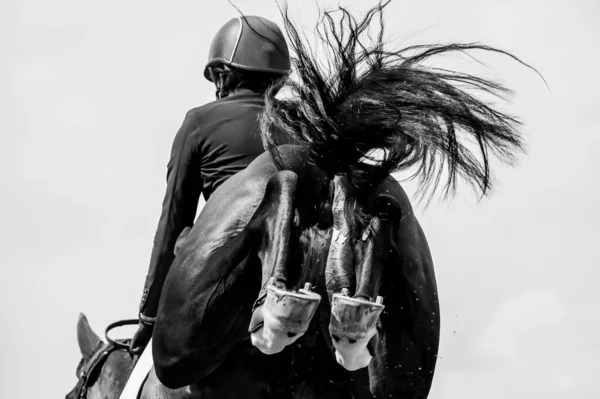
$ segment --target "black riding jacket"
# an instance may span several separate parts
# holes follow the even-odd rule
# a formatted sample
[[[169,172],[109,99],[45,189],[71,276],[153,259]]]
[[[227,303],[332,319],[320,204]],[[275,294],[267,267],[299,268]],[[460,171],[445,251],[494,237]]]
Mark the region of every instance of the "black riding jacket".
[[[149,317],[156,316],[161,291],[168,271],[174,258],[174,249],[177,238],[185,227],[193,225],[199,199],[201,192],[207,200],[216,189],[231,176],[244,169],[259,155],[264,152],[258,125],[258,117],[264,106],[263,95],[244,89],[239,89],[223,99],[217,100],[189,111],[174,140],[168,165],[166,194],[163,201],[162,212],[156,233],[147,277],[140,306],[140,313]]]

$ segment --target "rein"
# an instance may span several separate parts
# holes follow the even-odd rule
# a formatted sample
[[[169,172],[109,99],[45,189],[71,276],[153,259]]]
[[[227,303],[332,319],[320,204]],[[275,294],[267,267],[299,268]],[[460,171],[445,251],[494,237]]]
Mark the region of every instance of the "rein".
[[[115,322],[110,324],[105,331],[105,336],[107,343],[101,343],[100,349],[95,351],[95,352],[88,361],[83,364],[79,378],[78,387],[80,390],[77,396],[80,399],[85,399],[87,396],[87,391],[99,375],[99,372],[111,353],[117,350],[127,350],[129,353],[131,339],[118,339],[114,340],[109,337],[108,333],[115,328],[128,325],[133,325],[138,323],[138,319],[129,319]]]
[[[130,350],[130,339],[124,340],[114,340],[109,337],[108,333],[115,328],[123,326],[132,325],[136,325],[140,322],[138,319],[127,319],[112,323],[106,327],[105,333],[105,337],[108,343],[118,348],[123,349]]]

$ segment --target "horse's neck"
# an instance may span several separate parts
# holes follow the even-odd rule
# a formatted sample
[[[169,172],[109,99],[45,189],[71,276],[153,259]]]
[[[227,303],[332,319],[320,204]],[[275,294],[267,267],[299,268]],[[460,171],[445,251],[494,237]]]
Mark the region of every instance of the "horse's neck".
[[[132,360],[130,356],[126,351],[120,350],[112,351],[100,370],[100,375],[97,379],[89,388],[87,394],[87,398],[95,398],[118,399],[125,387],[127,379],[131,372]]]

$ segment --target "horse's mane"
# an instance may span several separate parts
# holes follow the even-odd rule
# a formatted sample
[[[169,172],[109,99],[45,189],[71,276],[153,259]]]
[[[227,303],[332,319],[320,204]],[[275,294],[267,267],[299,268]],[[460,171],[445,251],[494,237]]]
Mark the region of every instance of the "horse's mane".
[[[475,93],[485,93],[502,98],[511,91],[499,83],[469,74],[424,66],[423,62],[435,56],[453,52],[466,53],[479,50],[505,55],[524,65],[529,66],[509,52],[477,43],[416,45],[396,50],[387,48],[384,39],[383,11],[388,1],[371,9],[359,23],[345,8],[322,12],[316,31],[321,43],[331,57],[321,63],[308,43],[304,42],[290,18],[286,4],[280,7],[290,46],[294,53],[293,66],[296,79],[284,79],[275,84],[266,94],[266,106],[261,118],[262,136],[265,147],[278,166],[282,167],[281,158],[277,145],[277,135],[282,132],[308,149],[312,161],[331,174],[346,174],[358,197],[394,172],[415,167],[416,171],[411,176],[419,181],[419,193],[433,195],[446,175],[443,185],[444,197],[455,193],[459,175],[472,185],[483,197],[489,193],[492,183],[489,161],[491,153],[507,164],[514,164],[517,153],[523,152],[523,141],[518,129],[520,122],[517,118],[499,110],[475,97]],[[359,161],[376,149],[383,149],[383,159],[375,165]],[[376,38],[371,37],[369,30],[374,20],[379,20],[380,29]],[[275,97],[281,89],[290,94],[282,98]],[[475,151],[468,148],[468,139],[475,143]],[[457,130],[466,133],[467,142],[458,135]],[[341,16],[336,23],[335,12]]]

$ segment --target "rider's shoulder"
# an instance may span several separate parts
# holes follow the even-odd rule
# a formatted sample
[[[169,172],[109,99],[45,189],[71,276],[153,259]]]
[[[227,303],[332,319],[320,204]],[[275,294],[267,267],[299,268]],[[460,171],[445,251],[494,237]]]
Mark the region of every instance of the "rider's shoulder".
[[[212,101],[210,102],[205,104],[191,109],[187,111],[185,118],[187,120],[196,120],[200,119],[208,113],[213,109],[214,109],[217,104],[217,101]]]
[[[233,116],[252,115],[257,114],[264,105],[264,100],[261,95],[248,91],[241,91],[222,99],[217,99],[191,109],[187,111],[184,123],[189,126],[194,126],[194,129],[201,126],[214,119],[223,119],[224,116]]]
[[[229,110],[240,107],[240,104],[229,99],[221,99],[219,100],[214,100],[200,106],[190,109],[186,114],[186,120],[191,121],[197,121],[202,119],[216,112],[220,114]]]

